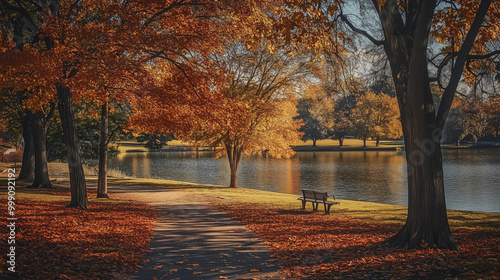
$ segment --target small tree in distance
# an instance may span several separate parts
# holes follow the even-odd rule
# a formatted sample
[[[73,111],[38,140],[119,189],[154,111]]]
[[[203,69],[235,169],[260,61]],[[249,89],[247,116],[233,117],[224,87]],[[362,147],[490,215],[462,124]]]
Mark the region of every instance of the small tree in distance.
[[[396,98],[391,98],[390,96],[383,93],[377,94],[369,91],[364,94],[357,97],[357,105],[353,110],[353,114],[354,126],[358,134],[362,139],[366,148],[366,139],[370,137],[376,139],[376,146],[378,147],[381,138],[398,138],[402,135],[401,124],[399,120],[399,113]]]

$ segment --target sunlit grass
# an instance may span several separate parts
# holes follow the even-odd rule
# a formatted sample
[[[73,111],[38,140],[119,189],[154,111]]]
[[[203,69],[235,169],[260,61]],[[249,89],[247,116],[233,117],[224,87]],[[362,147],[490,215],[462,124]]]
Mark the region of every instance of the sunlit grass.
[[[243,188],[232,188],[217,186],[205,185],[167,180],[134,178],[109,178],[109,184],[126,185],[139,185],[156,187],[173,190],[181,190],[205,197],[215,199],[222,204],[225,200],[244,204],[247,203],[256,203],[264,205],[267,207],[277,208],[285,210],[297,210],[301,208],[301,203],[298,199],[301,195],[296,195]],[[331,215],[360,220],[367,222],[389,222],[404,223],[407,215],[407,207],[385,204],[348,200],[337,200],[341,205],[334,205],[331,209]],[[500,213],[493,213],[470,211],[449,210],[448,214],[451,227],[487,228],[500,229]],[[312,208],[310,203],[308,203],[305,211],[311,212]],[[317,213],[323,215],[321,204]]]

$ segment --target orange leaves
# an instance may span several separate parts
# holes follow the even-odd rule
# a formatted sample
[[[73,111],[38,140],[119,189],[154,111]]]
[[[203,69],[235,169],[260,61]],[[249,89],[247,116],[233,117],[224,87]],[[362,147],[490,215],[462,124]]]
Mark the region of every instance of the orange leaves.
[[[384,223],[365,223],[342,216],[307,213],[297,210],[269,209],[253,204],[232,204],[226,201],[223,205],[218,203],[215,207],[227,213],[247,226],[263,238],[275,253],[273,257],[279,260],[282,266],[282,272],[289,278],[318,279],[375,279],[446,278],[464,277],[497,279],[500,272],[499,260],[500,254],[497,249],[500,239],[498,231],[490,230],[454,229],[454,237],[462,251],[438,250],[431,249],[421,250],[410,250],[389,248],[382,244],[385,239],[396,233],[400,225]]]
[[[436,12],[433,22],[433,29],[430,34],[437,39],[435,40],[443,45],[442,52],[458,52],[462,45],[477,13],[480,1],[460,0],[451,6],[445,6]],[[488,10],[487,15],[484,20],[482,26],[479,30],[470,53],[474,55],[483,55],[496,50],[491,43],[499,41],[500,35],[500,1],[492,1]],[[477,69],[490,68],[489,71],[494,72],[494,65],[485,65],[478,59],[467,65],[468,70],[472,72]],[[470,87],[477,79],[476,74],[465,71],[464,78]]]
[[[125,203],[93,204],[90,209],[84,211],[65,207],[67,202],[48,202],[20,200],[17,204],[19,208],[16,213],[19,217],[19,231],[17,235],[16,247],[19,253],[16,257],[16,270],[20,279],[113,279],[133,272],[145,252],[149,247],[150,236],[155,219],[155,214],[148,206]],[[5,276],[6,271],[0,271],[0,279]]]

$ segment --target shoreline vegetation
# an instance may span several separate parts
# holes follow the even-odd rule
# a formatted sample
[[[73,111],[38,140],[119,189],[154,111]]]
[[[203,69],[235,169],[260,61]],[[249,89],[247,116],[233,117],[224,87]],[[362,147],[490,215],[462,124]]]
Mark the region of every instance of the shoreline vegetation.
[[[377,148],[375,140],[367,140],[365,148],[363,145],[363,141],[359,139],[348,138],[344,140],[343,146],[339,146],[338,140],[325,139],[323,140],[318,140],[315,146],[311,140],[305,142],[295,143],[292,147],[295,152],[310,152],[333,151],[404,151],[404,144],[403,140],[381,140]],[[119,143],[118,149],[121,153],[140,152],[168,152],[172,151],[176,152],[185,151],[212,151],[214,147],[202,147],[196,148],[188,144],[177,140],[169,142],[163,149],[153,150],[149,150],[142,144],[135,141],[120,141]],[[491,149],[500,150],[500,145],[493,142],[481,142],[474,144],[469,143],[458,146],[454,144],[442,144],[440,149]]]

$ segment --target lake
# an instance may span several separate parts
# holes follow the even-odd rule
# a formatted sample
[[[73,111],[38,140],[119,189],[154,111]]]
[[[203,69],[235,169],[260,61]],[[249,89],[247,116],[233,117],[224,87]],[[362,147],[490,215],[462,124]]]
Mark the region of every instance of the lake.
[[[404,152],[390,151],[343,151],[341,152],[299,152],[291,159],[266,159],[256,156],[243,158],[238,173],[238,185],[242,187],[293,194],[298,194],[301,188],[325,191],[341,199],[357,200],[407,206],[407,192],[406,167]],[[448,209],[500,212],[500,182],[499,178],[500,162],[500,150],[467,150],[443,150],[446,199]],[[123,153],[109,160],[109,168],[117,168],[129,176],[148,178],[157,178],[227,186],[229,182],[229,165],[225,157],[214,159],[212,152],[194,152],[185,152]]]

